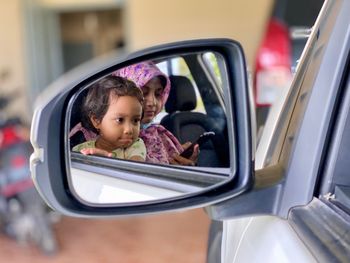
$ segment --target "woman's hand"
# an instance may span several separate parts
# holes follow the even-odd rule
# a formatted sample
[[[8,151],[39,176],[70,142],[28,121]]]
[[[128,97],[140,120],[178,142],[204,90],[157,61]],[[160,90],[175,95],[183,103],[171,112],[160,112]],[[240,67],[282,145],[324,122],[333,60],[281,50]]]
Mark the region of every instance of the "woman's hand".
[[[199,153],[199,146],[197,143],[194,147],[192,155],[188,158],[183,157],[176,153],[170,161],[169,160],[170,164],[177,165],[194,166],[196,165]],[[185,151],[191,144],[191,142],[186,142],[186,143],[181,146],[184,148]]]
[[[84,148],[86,149],[82,149],[80,152],[85,155],[97,155],[105,157],[113,157],[113,153],[100,149],[96,148]]]

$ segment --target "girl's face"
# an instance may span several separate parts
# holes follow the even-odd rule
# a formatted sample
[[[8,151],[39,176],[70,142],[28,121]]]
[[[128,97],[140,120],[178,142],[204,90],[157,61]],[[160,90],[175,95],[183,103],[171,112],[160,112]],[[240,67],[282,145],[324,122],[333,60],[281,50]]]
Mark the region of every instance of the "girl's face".
[[[158,77],[154,77],[149,81],[142,87],[143,97],[144,95],[144,115],[142,119],[142,124],[146,124],[152,121],[155,116],[161,111],[163,106],[162,103],[162,95],[164,88],[161,83],[160,79]]]
[[[119,148],[128,148],[139,136],[140,126],[140,122],[142,114],[142,106],[137,98],[129,96],[121,96],[111,95],[108,109],[101,121],[91,118],[91,120],[97,130],[99,130],[99,136],[96,142],[96,147],[109,151]]]

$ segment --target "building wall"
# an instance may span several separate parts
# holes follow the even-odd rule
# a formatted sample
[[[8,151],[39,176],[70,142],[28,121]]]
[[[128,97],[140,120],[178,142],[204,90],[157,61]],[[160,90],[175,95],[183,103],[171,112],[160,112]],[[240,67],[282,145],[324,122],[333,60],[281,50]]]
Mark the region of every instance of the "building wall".
[[[141,1],[139,0],[130,0],[126,2],[126,11],[125,18],[127,27],[127,40],[133,50],[156,44],[186,39],[214,37],[226,37],[235,39],[241,42],[246,53],[249,65],[253,65],[255,54],[264,30],[265,24],[270,14],[270,9],[274,1],[270,0],[246,1],[242,0],[221,0],[217,1],[203,0],[178,0],[174,1],[154,0]]]
[[[2,2],[0,10],[0,53],[1,57],[0,64],[0,70],[7,69],[11,73],[6,83],[0,83],[6,88],[6,92],[10,89],[19,89],[23,95],[27,92],[35,97],[38,91],[42,89],[49,80],[53,78],[59,69],[60,62],[52,57],[43,55],[42,51],[56,43],[51,42],[59,39],[52,38],[46,43],[34,43],[39,38],[41,42],[45,36],[43,29],[39,28],[36,35],[23,30],[28,27],[28,16],[37,21],[30,26],[40,26],[47,28],[47,24],[41,26],[43,20],[37,14],[39,9],[45,10],[45,16],[65,10],[84,10],[107,9],[112,6],[124,8],[124,15],[123,19],[125,42],[131,51],[157,44],[187,39],[215,37],[226,37],[235,39],[241,42],[245,51],[249,66],[252,67],[256,50],[260,42],[266,21],[269,15],[272,0],[245,1],[241,0],[221,0],[217,1],[201,0],[178,0],[174,1],[152,0],[60,0],[13,0]],[[12,111],[16,114],[31,115],[32,102],[28,104],[25,95],[17,99],[17,106],[12,107]],[[55,74],[47,70],[52,68],[57,70]],[[31,79],[41,79],[45,80],[34,82]],[[35,67],[36,72],[30,72]]]
[[[22,17],[21,0],[13,0],[9,1],[2,1],[0,11],[0,35],[1,39],[0,44],[0,72],[8,72],[7,77],[0,81],[0,96],[8,94],[17,90],[18,94],[13,102],[9,107],[7,112],[11,115],[21,116],[26,120],[30,119],[30,114],[28,110],[28,106],[26,93],[28,88],[25,71],[25,66],[26,68],[24,57],[25,48],[23,38],[23,22],[21,18]]]
[[[127,44],[131,50],[135,50],[156,44],[195,38],[220,37],[226,37],[235,39],[241,42],[246,53],[249,65],[253,63],[256,50],[260,42],[266,21],[269,16],[273,0],[259,0],[255,1],[235,0],[176,0],[172,1],[156,0],[77,0],[73,1],[69,0],[37,0],[43,7],[56,10],[67,10],[97,8],[107,8],[114,5],[125,7],[125,11],[124,23],[126,27]]]
[[[107,8],[112,5],[119,5],[125,1],[126,0],[72,0],[37,0],[39,4],[40,5],[46,8],[58,10],[75,10],[88,9],[92,9],[104,7]]]

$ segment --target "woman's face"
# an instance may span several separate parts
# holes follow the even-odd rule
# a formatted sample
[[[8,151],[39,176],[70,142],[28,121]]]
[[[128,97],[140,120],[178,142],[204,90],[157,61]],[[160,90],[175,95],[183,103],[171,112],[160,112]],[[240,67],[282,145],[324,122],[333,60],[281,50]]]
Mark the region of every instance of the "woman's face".
[[[144,124],[146,124],[152,121],[155,116],[161,111],[163,106],[162,101],[162,95],[164,88],[161,83],[160,79],[158,77],[154,77],[143,86],[142,88],[144,99],[144,114],[143,118],[141,122]]]

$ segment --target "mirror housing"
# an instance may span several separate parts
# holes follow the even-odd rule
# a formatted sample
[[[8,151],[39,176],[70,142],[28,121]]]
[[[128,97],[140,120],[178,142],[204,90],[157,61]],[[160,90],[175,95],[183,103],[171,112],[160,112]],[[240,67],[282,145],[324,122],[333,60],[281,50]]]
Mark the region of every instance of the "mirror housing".
[[[51,85],[37,100],[32,124],[31,141],[34,148],[34,152],[31,157],[31,170],[33,179],[39,192],[46,202],[54,209],[64,214],[72,216],[114,216],[151,213],[203,206],[225,200],[237,196],[251,188],[253,184],[253,173],[254,163],[252,150],[251,117],[250,91],[248,85],[246,66],[243,50],[238,42],[227,39],[205,39],[199,40],[185,41],[162,45],[137,52],[130,55],[126,58],[117,60],[112,55],[106,59],[96,60],[81,66],[63,76]],[[235,145],[230,145],[230,154],[235,157],[236,164],[231,170],[232,175],[228,181],[206,191],[175,199],[163,199],[157,202],[120,205],[107,204],[99,206],[87,204],[78,199],[71,191],[67,174],[69,162],[65,143],[67,139],[66,110],[71,97],[81,88],[106,75],[123,67],[146,60],[150,60],[159,57],[182,53],[194,52],[207,51],[219,53],[226,62],[226,72],[230,89],[225,90],[224,94],[229,97],[230,114],[227,114],[227,123],[232,127],[228,130],[235,139]],[[119,165],[120,171],[132,172],[133,163]],[[168,167],[170,172],[175,168]]]

